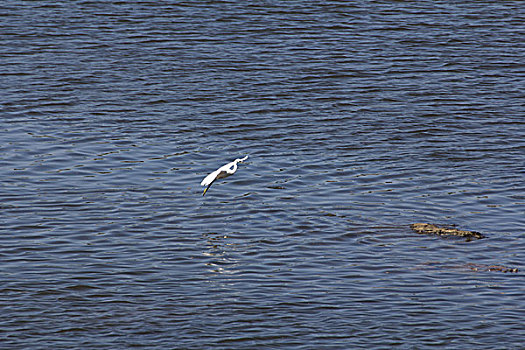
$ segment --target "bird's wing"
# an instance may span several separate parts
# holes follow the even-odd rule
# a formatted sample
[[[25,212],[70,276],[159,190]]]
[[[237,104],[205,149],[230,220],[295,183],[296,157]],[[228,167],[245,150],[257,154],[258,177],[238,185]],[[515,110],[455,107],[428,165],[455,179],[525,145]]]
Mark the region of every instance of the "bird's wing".
[[[218,169],[221,174],[220,173],[219,178],[221,178],[229,176],[231,173],[231,169],[236,166],[236,162],[234,161],[223,166]]]
[[[208,175],[202,180],[201,185],[202,186],[206,186],[210,185],[213,181],[215,181],[217,177],[221,171],[222,170],[218,169]]]

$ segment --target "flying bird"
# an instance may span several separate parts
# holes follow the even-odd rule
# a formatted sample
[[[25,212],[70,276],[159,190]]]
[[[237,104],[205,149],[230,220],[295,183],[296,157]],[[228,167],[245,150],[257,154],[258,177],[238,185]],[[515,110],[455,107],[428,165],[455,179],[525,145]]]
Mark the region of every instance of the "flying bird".
[[[237,169],[237,163],[241,163],[245,161],[249,156],[245,156],[244,158],[239,158],[223,166],[206,176],[201,182],[201,186],[207,186],[203,193],[203,197],[204,196],[212,184],[218,179],[225,178],[235,173]]]

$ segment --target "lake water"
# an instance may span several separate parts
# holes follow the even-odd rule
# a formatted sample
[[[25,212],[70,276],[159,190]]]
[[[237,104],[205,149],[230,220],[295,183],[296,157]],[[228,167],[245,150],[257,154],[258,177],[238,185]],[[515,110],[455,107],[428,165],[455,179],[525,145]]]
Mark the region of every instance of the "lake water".
[[[0,93],[0,348],[5,349],[323,349],[384,348],[523,349],[525,338],[525,127],[524,98],[525,14],[522,1],[354,1],[70,1],[58,2],[5,0],[0,6],[2,89]],[[483,232],[488,238],[472,241],[415,234],[409,224],[427,222]],[[216,182],[203,198],[200,180],[220,166],[245,155],[250,156],[231,177]],[[519,268],[518,274],[485,270],[488,264]]]

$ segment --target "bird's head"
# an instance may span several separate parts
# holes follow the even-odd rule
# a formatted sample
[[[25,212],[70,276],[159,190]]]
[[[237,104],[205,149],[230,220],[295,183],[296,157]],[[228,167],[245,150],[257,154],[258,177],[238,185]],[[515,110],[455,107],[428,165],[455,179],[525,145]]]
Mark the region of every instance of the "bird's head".
[[[236,159],[235,161],[241,163],[243,163],[248,157],[249,156],[244,156],[246,157]]]

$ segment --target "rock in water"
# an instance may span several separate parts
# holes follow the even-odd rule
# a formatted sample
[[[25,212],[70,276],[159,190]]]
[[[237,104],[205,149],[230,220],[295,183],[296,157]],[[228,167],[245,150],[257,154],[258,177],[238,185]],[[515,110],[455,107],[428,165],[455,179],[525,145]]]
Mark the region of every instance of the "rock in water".
[[[480,233],[475,231],[459,230],[454,228],[440,227],[433,224],[423,223],[415,223],[410,225],[411,229],[417,233],[422,234],[434,234],[444,236],[455,236],[464,237],[468,239],[475,238],[480,239],[485,237]]]

